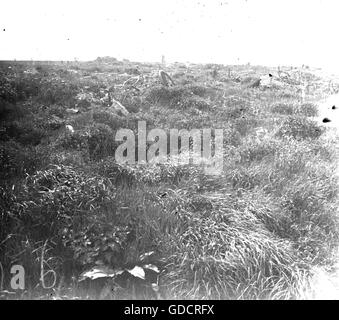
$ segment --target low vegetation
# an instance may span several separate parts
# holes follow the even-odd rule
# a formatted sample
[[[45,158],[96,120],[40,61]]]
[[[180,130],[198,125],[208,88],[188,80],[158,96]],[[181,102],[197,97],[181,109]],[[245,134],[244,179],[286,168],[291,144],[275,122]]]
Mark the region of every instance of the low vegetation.
[[[123,299],[298,299],[309,278],[311,266],[330,265],[338,240],[338,222],[335,209],[338,203],[337,182],[333,173],[336,163],[335,142],[324,139],[325,129],[312,120],[317,113],[316,97],[326,93],[322,80],[304,72],[319,87],[308,97],[309,103],[301,103],[298,82],[286,83],[284,87],[249,87],[248,83],[272,70],[263,67],[173,64],[169,69],[176,84],[171,87],[163,87],[156,76],[157,65],[121,61],[105,57],[89,63],[56,63],[50,64],[2,63],[0,67],[0,162],[0,260],[2,268],[0,294],[3,299],[19,298],[32,299],[95,299],[100,298]],[[130,128],[137,135],[138,120],[145,120],[148,128],[175,129],[210,128],[224,130],[224,154],[222,175],[207,175],[201,165],[177,165],[170,156],[163,164],[117,164],[114,155],[119,143],[114,140],[118,128]],[[10,284],[10,267],[16,263],[24,266],[26,274],[26,290],[12,291]],[[111,112],[104,95],[109,89],[130,113],[126,116]],[[142,73],[146,79],[134,88],[122,85],[128,78]],[[72,126],[74,133],[65,129],[66,124]]]

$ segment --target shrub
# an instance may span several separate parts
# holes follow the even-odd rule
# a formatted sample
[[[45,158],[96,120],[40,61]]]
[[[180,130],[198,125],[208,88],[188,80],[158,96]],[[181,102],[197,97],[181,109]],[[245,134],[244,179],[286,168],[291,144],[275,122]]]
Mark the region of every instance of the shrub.
[[[80,130],[85,128],[93,124],[93,123],[94,122],[93,115],[95,111],[87,111],[89,112],[84,112],[76,115],[69,120],[69,123],[73,126],[75,130]]]
[[[12,140],[0,144],[0,157],[1,167],[0,180],[10,179],[15,177],[17,178],[24,177],[28,173],[32,173],[34,172],[45,163],[46,163],[49,157],[49,153],[47,148],[42,147],[24,146],[17,142]]]
[[[298,114],[302,115],[306,117],[316,117],[318,114],[318,108],[316,104],[310,103],[302,103],[298,109]]]
[[[258,78],[257,76],[249,76],[247,77],[246,77],[241,80],[241,84],[249,84],[259,79]]]
[[[104,124],[93,124],[88,130],[88,148],[90,157],[97,160],[105,157],[110,155],[114,155],[116,147],[120,144],[117,142],[115,142],[115,135],[111,128]]]
[[[146,97],[146,101],[152,104],[158,104],[166,106],[173,108],[181,108],[186,109],[192,106],[192,107],[200,109],[204,109],[208,108],[208,102],[202,98],[206,95],[211,95],[212,97],[216,96],[214,90],[205,88],[201,86],[196,85],[196,86],[189,85],[185,86],[163,87],[157,87],[153,88],[147,93]]]
[[[261,161],[267,157],[271,157],[279,150],[280,146],[278,141],[270,140],[266,139],[260,140],[248,139],[243,142],[242,146],[239,147],[239,153],[242,162],[247,163],[251,163],[254,161]]]
[[[64,119],[66,108],[60,105],[52,105],[48,107],[48,112],[50,115],[54,115],[62,119],[63,117]]]
[[[93,119],[96,123],[101,124],[103,124],[109,126],[112,130],[116,130],[120,128],[127,128],[128,124],[128,122],[125,117],[120,116],[112,113],[108,111],[98,109],[93,112]]]
[[[74,106],[76,101],[75,98],[79,90],[75,83],[67,84],[63,82],[56,79],[49,80],[43,80],[39,87],[39,92],[36,97],[37,102],[41,103],[50,104],[69,105]]]
[[[277,103],[273,105],[271,109],[272,113],[276,113],[286,115],[292,115],[295,113],[296,109],[296,107],[290,104],[284,103]]]
[[[9,121],[11,120],[20,118],[24,116],[25,114],[25,110],[23,110],[22,106],[9,102],[5,100],[0,97],[0,116],[3,122],[5,120]]]
[[[191,109],[189,108],[195,109],[207,111],[210,107],[209,103],[204,100],[203,98],[195,97],[189,97],[189,98],[182,99],[184,100],[180,103],[179,107],[185,109]]]
[[[143,98],[138,96],[128,96],[123,100],[123,104],[127,110],[131,113],[136,113],[142,108],[145,106],[145,102]]]
[[[50,257],[62,257],[63,261],[59,261],[56,271],[60,271],[60,266],[64,265],[62,271],[66,277],[81,271],[81,266],[97,261],[98,257],[104,258],[106,252],[102,247],[103,243],[108,248],[114,248],[110,251],[113,257],[118,257],[121,253],[122,243],[126,236],[126,226],[119,227],[114,221],[114,206],[111,206],[111,219],[107,220],[108,216],[103,215],[108,205],[114,198],[114,187],[106,180],[66,166],[61,165],[37,172],[28,176],[20,193],[15,200],[15,204],[7,212],[9,221],[16,222],[8,232],[19,233],[20,236],[9,239],[7,248],[11,248],[16,256],[17,261],[23,261],[25,253],[31,253],[41,247],[41,243],[48,241],[49,250],[46,258],[49,262]],[[36,270],[40,270],[40,261],[30,258],[31,271],[30,275],[39,274]],[[106,238],[101,235],[104,230],[117,230],[107,234]],[[39,278],[30,277],[31,285],[39,281]],[[32,250],[23,246],[24,242],[32,244]],[[22,236],[24,241],[20,242]],[[68,270],[70,274],[64,273]],[[119,230],[123,231],[121,235]]]
[[[273,105],[271,109],[272,113],[276,113],[286,115],[298,115],[306,117],[313,117],[317,116],[318,112],[317,107],[315,104],[311,103],[305,103],[300,105],[296,105],[285,103],[277,103]]]
[[[2,76],[0,78],[0,101],[4,101],[12,103],[14,103],[19,99],[18,94],[15,89],[15,85],[14,84],[8,77]]]
[[[246,111],[246,107],[243,105],[229,105],[231,106],[226,106],[222,112],[220,112],[222,116],[227,118],[228,119],[234,119],[239,118],[244,115],[244,114]]]
[[[186,93],[187,96],[187,92],[184,88],[180,87],[165,87],[161,86],[159,87],[155,87],[151,89],[150,90],[147,94],[146,96],[146,100],[153,104],[157,104],[159,103],[162,105],[175,106],[180,103],[180,102],[182,98]]]
[[[36,96],[39,92],[40,80],[38,77],[34,77],[30,75],[20,74],[19,76],[16,74],[12,74],[8,76],[0,77],[0,97],[4,100],[9,102],[14,103],[24,100],[32,96]]]
[[[60,147],[66,150],[75,150],[79,151],[84,150],[88,150],[88,133],[83,130],[79,130],[81,131],[76,131],[72,134],[65,132],[59,136],[58,137],[55,142],[55,147]]]
[[[6,140],[10,139],[14,139],[23,145],[32,145],[34,146],[39,144],[43,138],[47,136],[46,131],[42,128],[37,127],[36,125],[30,122],[25,119],[19,121],[15,121],[11,123],[6,124],[4,132],[2,139]]]
[[[258,118],[251,116],[243,116],[236,119],[235,120],[233,124],[234,129],[242,136],[244,136],[249,133],[252,129],[258,127],[258,126],[259,121]]]
[[[320,137],[324,130],[320,127],[313,121],[306,119],[308,118],[293,116],[291,116],[283,122],[276,135],[279,137],[292,137],[295,139],[315,139]]]
[[[199,85],[192,85],[188,87],[194,95],[196,95],[200,97],[204,97],[207,93],[208,91],[206,87]]]

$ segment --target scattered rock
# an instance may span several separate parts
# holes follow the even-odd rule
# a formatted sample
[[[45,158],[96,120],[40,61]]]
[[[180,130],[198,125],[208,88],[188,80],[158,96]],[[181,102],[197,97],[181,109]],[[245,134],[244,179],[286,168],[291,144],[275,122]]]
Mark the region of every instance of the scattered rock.
[[[34,75],[38,73],[38,71],[34,68],[26,70],[23,72],[26,74],[33,74]]]
[[[74,129],[73,126],[69,125],[67,125],[65,126],[66,130],[67,131],[71,133],[74,133]]]
[[[79,109],[69,108],[65,110],[67,111],[66,112],[70,114],[75,114],[79,113]]]
[[[251,88],[256,88],[260,86],[261,80],[262,79],[257,79],[248,86]]]
[[[128,110],[118,101],[112,98],[112,103],[110,107],[110,109],[112,109],[118,113],[120,113],[126,116],[129,114]]]
[[[109,94],[107,91],[106,93],[102,93],[105,95],[100,99],[100,104],[104,105],[109,106],[110,99]]]
[[[159,70],[159,77],[161,82],[164,86],[168,87],[170,83],[173,85],[175,84],[173,80],[169,75],[169,74],[162,70]]]
[[[327,123],[332,121],[331,120],[325,117],[322,121],[323,123]]]

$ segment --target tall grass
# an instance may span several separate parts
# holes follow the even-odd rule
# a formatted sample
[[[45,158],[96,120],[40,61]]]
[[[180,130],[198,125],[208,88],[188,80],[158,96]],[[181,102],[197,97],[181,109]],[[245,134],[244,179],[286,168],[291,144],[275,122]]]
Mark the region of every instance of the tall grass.
[[[323,134],[325,130],[310,119],[316,114],[316,104],[299,104],[298,88],[292,84],[284,88],[248,88],[245,84],[267,69],[232,66],[234,77],[230,78],[228,67],[210,65],[192,68],[190,76],[182,72],[176,74],[176,87],[164,88],[153,79],[141,85],[139,93],[132,94],[120,86],[125,80],[123,72],[136,73],[134,63],[115,61],[113,67],[100,60],[90,63],[73,66],[74,73],[59,66],[44,66],[35,74],[22,77],[25,65],[17,65],[18,76],[2,67],[0,109],[3,116],[0,155],[1,163],[0,200],[0,259],[6,270],[13,263],[25,265],[27,291],[15,294],[16,298],[36,298],[89,299],[103,297],[102,289],[110,287],[110,298],[237,299],[301,299],[313,265],[329,265],[338,242],[337,193],[337,179],[334,174],[336,162],[336,141],[326,141]],[[148,128],[178,129],[205,128],[224,129],[224,165],[222,174],[215,176],[206,175],[203,165],[178,165],[173,157],[161,164],[120,165],[114,159],[116,130],[123,127],[136,131],[138,120],[146,120]],[[76,106],[76,95],[83,89],[100,99],[100,88],[111,85],[111,70],[117,72],[114,76],[115,96],[125,100],[133,114],[126,117],[115,115],[103,106],[88,102],[85,107],[78,106],[79,115],[66,115],[65,109]],[[112,281],[106,279],[79,281],[81,273],[94,267],[122,271]],[[49,270],[46,283],[56,282],[54,288],[44,289],[40,278],[42,257],[47,261]],[[154,272],[147,271],[144,279],[136,278],[127,271],[147,264],[152,266]],[[138,68],[148,74],[152,71],[152,66],[139,63]],[[71,124],[76,132],[61,130],[66,124]],[[225,77],[228,81],[217,81]]]

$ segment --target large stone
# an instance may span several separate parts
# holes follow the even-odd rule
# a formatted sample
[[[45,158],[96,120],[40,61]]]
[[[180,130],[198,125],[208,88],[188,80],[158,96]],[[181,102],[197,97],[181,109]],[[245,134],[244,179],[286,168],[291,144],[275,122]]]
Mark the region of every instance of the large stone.
[[[48,128],[50,128],[52,130],[56,130],[64,126],[65,122],[64,120],[59,117],[55,115],[52,115],[47,121],[46,123]]]
[[[169,74],[162,70],[159,70],[159,77],[162,84],[163,85],[167,87],[168,87],[170,83],[173,85],[175,84],[173,80],[169,75]]]
[[[66,112],[69,114],[75,114],[79,113],[79,109],[72,108],[68,108],[67,110],[66,108]]]
[[[253,81],[249,86],[251,88],[256,88],[260,86],[261,80],[262,79],[257,79]]]
[[[74,133],[74,129],[72,125],[67,125],[65,126],[66,132],[73,133]]]
[[[118,101],[112,98],[112,103],[110,107],[109,108],[110,110],[119,114],[119,113],[126,116],[129,114],[128,110]]]

